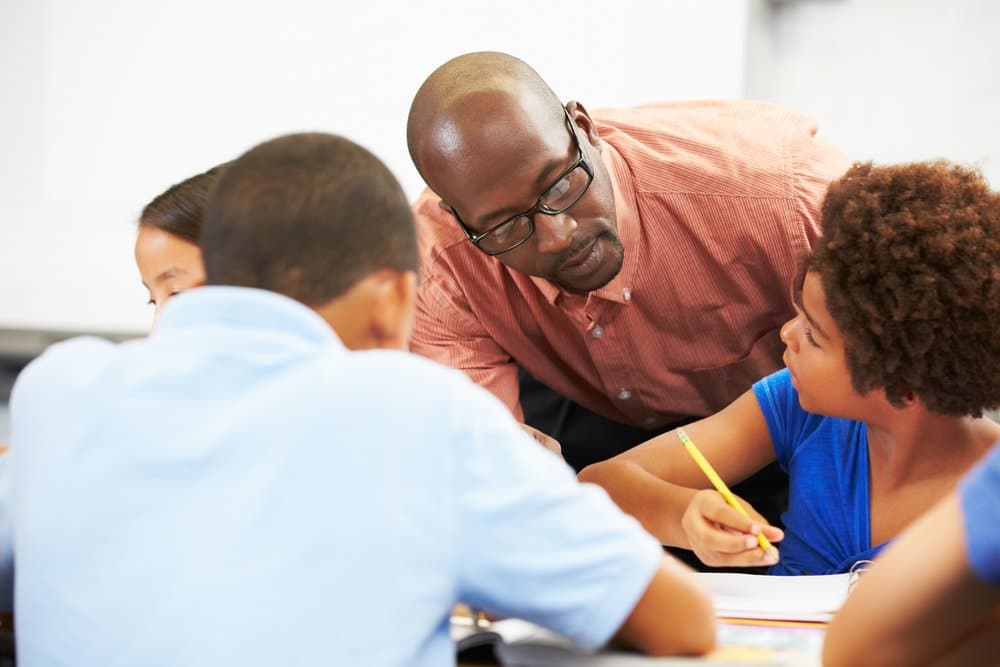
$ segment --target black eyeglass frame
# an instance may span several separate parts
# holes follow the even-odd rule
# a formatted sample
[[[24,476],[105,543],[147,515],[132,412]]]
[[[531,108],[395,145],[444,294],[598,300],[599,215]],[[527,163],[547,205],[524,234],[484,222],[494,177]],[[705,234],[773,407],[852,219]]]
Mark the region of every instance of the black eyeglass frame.
[[[448,209],[455,218],[470,241],[481,251],[490,256],[496,256],[510,251],[518,247],[530,239],[535,231],[534,215],[540,213],[551,216],[560,214],[570,209],[585,195],[593,181],[594,172],[582,149],[573,123],[568,111],[564,108],[567,127],[577,149],[579,155],[578,159],[558,176],[552,183],[539,197],[534,206],[522,212],[507,218],[486,230],[478,234],[464,222],[453,207],[448,204]],[[558,209],[553,209],[543,204],[542,200],[549,191],[564,178],[581,166],[587,174],[587,183],[576,198],[567,205]],[[494,251],[486,250],[480,245],[481,241],[497,229],[521,217],[527,217],[529,221],[529,231],[524,237],[509,247],[502,250]]]

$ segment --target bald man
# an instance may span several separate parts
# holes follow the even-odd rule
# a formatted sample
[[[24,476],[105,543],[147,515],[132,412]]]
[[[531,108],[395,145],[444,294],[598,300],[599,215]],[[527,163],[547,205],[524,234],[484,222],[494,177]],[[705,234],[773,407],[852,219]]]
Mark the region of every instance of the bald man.
[[[411,158],[429,187],[414,205],[421,241],[422,275],[412,350],[462,370],[501,399],[514,414],[560,440],[565,458],[577,469],[616,454],[664,430],[720,410],[765,375],[781,367],[780,325],[793,316],[792,287],[799,255],[819,237],[819,210],[827,184],[845,171],[849,162],[840,152],[815,138],[816,124],[811,118],[770,104],[743,101],[669,103],[591,113],[578,101],[563,102],[529,65],[507,54],[485,52],[462,55],[440,66],[420,87],[410,109],[407,132]],[[764,502],[770,521],[781,507]]]

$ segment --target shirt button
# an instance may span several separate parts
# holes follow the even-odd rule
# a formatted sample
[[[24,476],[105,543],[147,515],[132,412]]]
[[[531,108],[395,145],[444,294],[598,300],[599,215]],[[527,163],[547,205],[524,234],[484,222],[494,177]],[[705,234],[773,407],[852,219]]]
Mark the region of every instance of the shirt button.
[[[630,399],[632,395],[631,391],[627,389],[623,389],[619,392],[618,397],[619,399],[624,401]]]
[[[629,288],[623,288],[623,298],[625,301],[629,301],[631,297],[631,292]]]
[[[652,416],[650,416],[645,418],[645,423],[648,425],[652,425],[656,422],[656,418]]]
[[[592,329],[591,334],[593,338],[601,338],[603,335],[603,328],[599,325],[597,325]]]

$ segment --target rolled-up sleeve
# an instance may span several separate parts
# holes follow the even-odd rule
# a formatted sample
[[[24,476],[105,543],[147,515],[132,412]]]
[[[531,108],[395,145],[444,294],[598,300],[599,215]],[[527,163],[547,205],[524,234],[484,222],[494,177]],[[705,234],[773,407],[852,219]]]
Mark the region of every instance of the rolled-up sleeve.
[[[497,343],[471,310],[458,281],[439,252],[439,246],[430,241],[435,226],[442,223],[438,216],[446,215],[438,208],[436,195],[428,189],[413,205],[421,242],[421,276],[417,296],[415,324],[410,343],[410,351],[447,366],[463,371],[477,384],[488,390],[502,402],[519,421],[524,420],[520,405],[517,368],[510,354]]]
[[[971,567],[980,579],[991,584],[1000,584],[1000,492],[1000,442],[993,446],[987,457],[974,468],[962,481],[959,488],[965,532],[967,553]]]

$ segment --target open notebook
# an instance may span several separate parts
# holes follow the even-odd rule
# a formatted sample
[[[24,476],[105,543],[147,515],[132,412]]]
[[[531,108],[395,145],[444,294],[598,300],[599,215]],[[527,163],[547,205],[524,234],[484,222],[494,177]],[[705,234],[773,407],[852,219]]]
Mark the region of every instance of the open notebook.
[[[827,622],[842,605],[848,594],[854,574],[849,573],[830,575],[798,576],[776,576],[724,573],[699,573],[697,576],[710,593],[718,616],[725,618]]]
[[[478,627],[464,616],[458,617],[453,616],[451,620],[451,637],[455,643],[459,662],[468,662],[478,664],[490,664],[495,660],[504,665],[519,664],[509,660],[503,661],[504,653],[510,653],[513,647],[517,646],[538,648],[544,654],[550,649],[558,654],[572,655],[576,652],[569,640],[544,628],[527,621],[515,618],[511,618],[494,621]]]
[[[749,621],[735,621],[719,623],[718,645],[707,660],[716,666],[752,664],[819,666],[824,625],[843,604],[858,573],[853,573],[807,576],[777,576],[722,573],[700,573],[696,575],[712,596],[717,616],[723,619],[753,619]],[[563,666],[588,667],[624,667],[628,666],[697,664],[696,660],[688,658],[657,659],[609,649],[591,655],[574,648],[567,639],[526,621],[508,618],[474,628],[469,618],[452,618],[452,636],[456,643],[459,661],[476,663],[491,659],[507,667]]]
[[[606,649],[593,654],[574,649],[567,639],[528,622],[517,619],[506,619],[492,622],[480,628],[473,628],[467,618],[455,617],[452,621],[452,635],[455,640],[459,664],[496,664],[506,667],[660,667],[711,663],[715,667],[733,667],[745,665],[769,665],[773,667],[819,667],[824,627],[820,625],[805,627],[784,627],[778,622],[774,624],[741,625],[738,621],[720,622],[717,635],[718,643],[714,651],[704,658],[655,658],[623,651]]]

